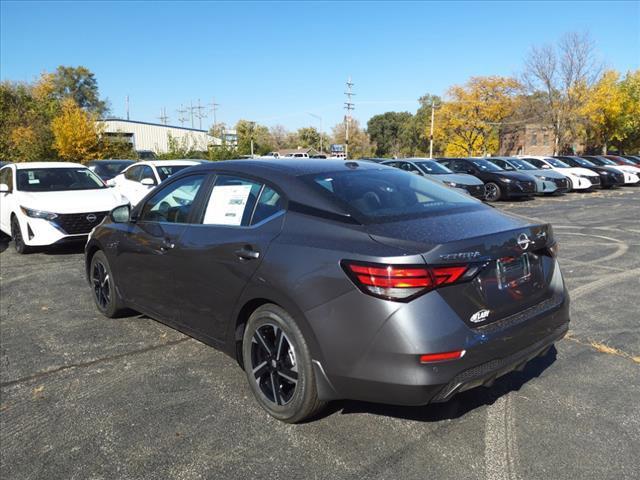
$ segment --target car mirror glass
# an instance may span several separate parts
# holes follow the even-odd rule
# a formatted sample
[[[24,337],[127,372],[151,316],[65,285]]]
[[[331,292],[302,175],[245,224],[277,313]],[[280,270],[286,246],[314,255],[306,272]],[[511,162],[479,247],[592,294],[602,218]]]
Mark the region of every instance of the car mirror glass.
[[[110,216],[111,220],[115,223],[126,223],[130,221],[130,216],[131,210],[130,205],[122,205],[115,208],[110,212]]]

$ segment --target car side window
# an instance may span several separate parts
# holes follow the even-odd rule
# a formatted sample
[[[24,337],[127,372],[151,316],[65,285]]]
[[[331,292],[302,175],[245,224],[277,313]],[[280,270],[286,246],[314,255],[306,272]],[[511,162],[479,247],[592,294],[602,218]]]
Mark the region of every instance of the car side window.
[[[257,200],[263,186],[261,183],[234,176],[221,175],[216,178],[216,180],[207,203],[202,224],[208,225],[249,226]]]
[[[470,169],[470,166],[464,162],[459,161],[455,161],[450,165],[452,165],[451,169],[457,172],[461,172],[465,173],[466,171]]]
[[[0,183],[3,184],[7,185],[10,191],[14,190],[13,189],[13,177],[11,168],[5,168],[1,170],[0,171]]]
[[[549,168],[545,163],[538,159],[524,159],[527,161],[537,167],[542,169],[546,169]]]
[[[129,168],[124,174],[125,178],[128,180],[135,181],[139,181],[139,179],[141,168],[140,166],[136,166]]]
[[[282,196],[273,189],[265,185],[261,193],[251,220],[251,224],[254,225],[263,221],[284,210],[284,202]]]
[[[491,161],[496,164],[502,168],[506,170],[511,170],[514,168],[506,162],[502,160],[496,159],[495,159]]]
[[[187,223],[196,196],[205,178],[205,175],[190,175],[170,184],[166,187],[161,189],[150,198],[145,204],[139,217],[139,221],[148,222]]]
[[[140,177],[140,181],[144,179],[148,178],[152,180],[156,183],[156,179],[152,169],[149,165],[145,165],[143,166],[142,167],[142,171]]]
[[[417,174],[421,174],[420,170],[416,168],[413,164],[406,162],[404,162],[404,169],[409,172],[412,173]]]

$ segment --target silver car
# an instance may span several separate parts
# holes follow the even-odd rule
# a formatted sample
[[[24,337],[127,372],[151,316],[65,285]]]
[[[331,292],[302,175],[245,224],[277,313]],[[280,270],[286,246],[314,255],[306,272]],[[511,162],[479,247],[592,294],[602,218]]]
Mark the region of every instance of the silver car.
[[[543,170],[538,168],[532,164],[520,158],[510,157],[491,157],[486,159],[508,171],[521,171],[525,173],[530,174],[536,178],[536,185],[538,193],[545,194],[559,194],[568,192],[571,188],[571,182],[564,174],[550,170]]]

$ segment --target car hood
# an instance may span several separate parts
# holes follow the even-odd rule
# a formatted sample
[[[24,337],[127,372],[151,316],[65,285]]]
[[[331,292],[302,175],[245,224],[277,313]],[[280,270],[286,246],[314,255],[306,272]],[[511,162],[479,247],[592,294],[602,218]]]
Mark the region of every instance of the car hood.
[[[457,173],[452,173],[450,174],[425,175],[429,178],[441,182],[447,181],[448,182],[454,182],[458,184],[467,185],[483,185],[483,182],[473,175]]]
[[[535,181],[535,176],[533,175],[522,172],[506,171],[500,171],[498,172],[489,172],[491,174],[512,179],[512,180],[523,181]]]
[[[544,177],[556,179],[562,179],[565,177],[562,173],[548,169],[540,169],[536,170],[524,170],[523,173],[528,173],[533,175],[537,177]]]
[[[563,174],[570,175],[580,175],[594,177],[599,176],[593,171],[585,168],[579,167],[573,167],[565,168],[559,167],[553,169]]]
[[[76,213],[109,211],[119,205],[127,203],[119,193],[110,188],[102,188],[104,189],[67,191],[43,192],[20,192],[18,199],[20,205],[28,208],[57,213]]]
[[[481,243],[485,241],[484,237],[491,236],[504,232],[510,232],[529,228],[537,223],[526,218],[501,212],[491,207],[483,205],[473,205],[455,210],[426,217],[394,222],[366,225],[366,229],[370,236],[377,242],[403,249],[413,254],[418,253],[424,254],[431,251],[446,249],[466,240],[482,238]]]

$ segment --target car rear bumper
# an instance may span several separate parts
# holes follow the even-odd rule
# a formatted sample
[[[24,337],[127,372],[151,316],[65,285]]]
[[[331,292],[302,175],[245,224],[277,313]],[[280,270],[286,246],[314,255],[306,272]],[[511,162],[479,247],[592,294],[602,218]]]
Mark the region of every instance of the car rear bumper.
[[[325,353],[316,368],[321,399],[348,399],[400,405],[423,405],[447,400],[457,393],[477,386],[490,384],[494,379],[519,368],[546,350],[567,333],[569,322],[569,298],[558,271],[552,286],[552,296],[515,314],[478,327],[471,326],[452,314],[451,310],[437,292],[430,298],[418,299],[393,312],[367,345],[360,351],[353,343],[350,351],[345,352],[343,347],[336,347],[342,340],[333,335],[334,341],[329,356]],[[465,354],[460,359],[420,364],[420,354],[447,352],[465,350]],[[362,339],[368,336],[363,332]]]

